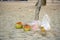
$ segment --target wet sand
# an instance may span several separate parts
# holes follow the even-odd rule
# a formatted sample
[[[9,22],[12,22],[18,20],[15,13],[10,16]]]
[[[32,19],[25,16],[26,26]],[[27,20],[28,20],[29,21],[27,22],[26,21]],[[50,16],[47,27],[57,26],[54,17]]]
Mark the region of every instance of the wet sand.
[[[44,13],[47,13],[51,19],[51,26],[54,31],[56,31],[56,36],[52,35],[54,34],[49,32],[47,35],[48,36],[43,36],[39,33],[41,32],[38,32],[34,33],[33,31],[25,32],[24,33],[23,29],[16,29],[15,27],[15,23],[21,21],[27,23],[31,22],[32,20],[33,22],[35,15],[34,17],[35,13],[35,7],[33,3],[32,3],[28,6],[23,6],[25,5],[24,2],[22,6],[22,3],[17,2],[19,3],[15,4],[17,3],[9,3],[9,6],[8,3],[4,4],[5,3],[2,3],[3,5],[0,4],[1,5],[0,8],[0,40],[60,40],[60,30],[59,32],[60,28],[59,25],[60,27],[60,5],[52,5],[42,6],[40,14],[40,16],[39,20],[41,21],[42,17],[46,14]],[[12,5],[11,6],[11,4],[12,4]],[[27,5],[28,5],[28,4],[27,3]],[[32,4],[32,5],[31,6],[31,4]]]

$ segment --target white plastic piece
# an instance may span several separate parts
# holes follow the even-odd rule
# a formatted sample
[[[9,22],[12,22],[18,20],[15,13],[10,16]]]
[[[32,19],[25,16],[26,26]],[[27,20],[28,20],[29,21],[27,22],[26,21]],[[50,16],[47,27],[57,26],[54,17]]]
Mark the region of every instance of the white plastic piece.
[[[46,29],[44,30],[48,30],[47,31],[51,29],[50,23],[50,19],[48,15],[46,13],[43,17],[41,24],[41,26],[42,26]]]

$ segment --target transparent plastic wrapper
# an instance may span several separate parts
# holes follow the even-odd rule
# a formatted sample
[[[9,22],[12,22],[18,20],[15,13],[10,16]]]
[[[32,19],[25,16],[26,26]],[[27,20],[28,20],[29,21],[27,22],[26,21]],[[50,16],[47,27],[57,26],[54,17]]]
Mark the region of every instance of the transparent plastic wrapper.
[[[41,26],[42,26],[46,29],[44,30],[48,30],[47,31],[51,29],[50,23],[50,19],[48,15],[46,13],[43,17],[41,24]]]
[[[35,20],[33,21],[29,24],[33,27],[31,27],[33,31],[38,31],[39,30],[40,22],[39,20]]]
[[[42,21],[36,20],[35,20],[28,24],[31,25],[33,31],[42,30],[39,28],[43,26],[43,28],[47,31],[49,31],[51,28],[50,23],[50,19],[48,15],[46,14],[45,14],[42,19]]]

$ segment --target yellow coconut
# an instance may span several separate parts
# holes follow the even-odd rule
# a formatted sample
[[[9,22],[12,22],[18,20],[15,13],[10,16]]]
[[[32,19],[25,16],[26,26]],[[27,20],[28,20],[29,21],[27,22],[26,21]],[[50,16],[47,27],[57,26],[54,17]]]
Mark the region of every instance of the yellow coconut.
[[[45,26],[41,26],[40,31],[41,29],[41,34],[44,36],[46,36],[46,31],[44,27]]]
[[[27,24],[26,25],[25,24],[23,28],[24,30],[25,31],[30,31],[31,30],[31,26]]]
[[[17,22],[15,27],[17,28],[15,29],[19,29],[23,28],[22,22]]]
[[[41,29],[41,32],[45,32],[46,31],[44,27],[39,28]]]

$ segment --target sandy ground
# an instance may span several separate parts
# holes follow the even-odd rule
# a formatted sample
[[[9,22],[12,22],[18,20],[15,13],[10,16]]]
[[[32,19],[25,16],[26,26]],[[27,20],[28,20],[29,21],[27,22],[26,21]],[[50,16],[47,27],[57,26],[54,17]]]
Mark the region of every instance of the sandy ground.
[[[54,31],[57,31],[55,32],[56,33],[56,36],[53,35],[53,33],[50,33],[50,32],[47,34],[47,36],[42,36],[39,32],[34,33],[33,31],[25,32],[23,31],[23,29],[17,29],[15,28],[15,23],[21,21],[27,23],[33,21],[35,16],[34,15],[35,15],[35,7],[34,6],[27,7],[27,6],[23,7],[20,5],[20,6],[17,6],[17,3],[16,6],[15,5],[14,6],[12,6],[9,4],[10,6],[8,6],[8,3],[7,6],[0,6],[0,40],[60,40],[60,31],[59,30],[60,30],[60,27],[59,26],[60,26],[60,5],[47,5],[47,6],[42,6],[41,12],[40,12],[40,17],[39,20],[41,21],[42,18],[45,14],[48,14],[51,19],[51,26]],[[0,4],[1,5],[1,4]],[[13,5],[13,4],[12,4]],[[21,7],[20,6],[21,6]]]

